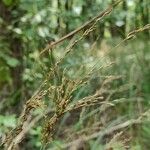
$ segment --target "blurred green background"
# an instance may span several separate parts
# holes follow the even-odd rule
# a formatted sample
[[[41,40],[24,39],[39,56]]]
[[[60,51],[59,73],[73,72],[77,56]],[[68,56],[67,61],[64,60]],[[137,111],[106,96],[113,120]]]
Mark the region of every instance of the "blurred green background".
[[[96,131],[90,126],[98,122],[103,124],[104,126],[108,126],[114,123],[140,116],[145,111],[149,109],[150,105],[150,41],[149,43],[150,33],[148,30],[140,33],[133,39],[122,42],[129,32],[137,28],[142,27],[150,22],[150,2],[147,0],[126,0],[116,7],[110,15],[97,23],[96,29],[76,44],[71,52],[64,59],[60,66],[61,69],[67,69],[67,75],[71,78],[79,78],[86,75],[95,63],[97,68],[102,68],[92,73],[87,86],[79,87],[74,96],[74,101],[88,95],[90,95],[100,88],[104,80],[109,76],[122,76],[119,80],[111,81],[106,87],[107,92],[105,92],[106,97],[110,96],[109,101],[120,99],[126,101],[121,103],[100,115],[100,107],[92,107],[85,110],[81,109],[80,117],[76,118],[68,124],[66,120],[73,114],[68,114],[64,115],[57,129],[54,140],[47,149],[55,148],[60,149],[62,144],[72,140],[77,139],[81,136],[91,134]],[[45,77],[45,75],[53,65],[56,62],[65,54],[65,49],[72,39],[70,38],[55,48],[51,54],[47,53],[43,56],[39,58],[39,53],[47,44],[60,38],[78,27],[91,18],[107,8],[115,0],[36,0],[1,0],[0,3],[0,138],[3,138],[4,134],[16,126],[20,114],[24,104],[33,94]],[[125,144],[121,142],[113,143],[112,148],[117,150],[125,149],[123,145],[129,145],[131,150],[150,150],[150,121],[145,120],[141,125],[132,127],[126,131],[122,138],[131,139]],[[29,132],[18,147],[20,150],[31,150],[40,149],[41,145],[40,138],[42,121],[39,121]],[[82,145],[84,149],[93,149],[91,150],[107,149],[105,146],[110,139],[106,136],[100,143],[98,138],[90,140]],[[82,31],[73,37],[78,39],[83,33]],[[89,128],[90,131],[79,132],[85,128]],[[42,112],[37,110],[34,115],[37,116]],[[49,108],[53,110],[53,105],[50,101]],[[46,103],[49,103],[49,99],[45,98]],[[112,62],[114,63],[109,66]]]

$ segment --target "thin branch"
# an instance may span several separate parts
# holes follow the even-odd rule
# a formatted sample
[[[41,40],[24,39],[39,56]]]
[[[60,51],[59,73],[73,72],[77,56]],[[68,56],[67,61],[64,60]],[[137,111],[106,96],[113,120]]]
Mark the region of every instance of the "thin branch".
[[[101,19],[100,20],[105,16],[110,14],[114,8],[115,7],[121,2],[125,0],[119,0],[117,1],[113,4],[107,8],[107,9],[102,12],[100,12],[97,16],[93,17],[93,18],[82,25],[73,31],[66,35],[56,41],[49,44],[40,52],[40,56],[41,55],[47,51],[48,50],[60,43],[69,38],[70,37],[74,36],[76,34],[88,26],[92,23],[96,21],[97,19]]]

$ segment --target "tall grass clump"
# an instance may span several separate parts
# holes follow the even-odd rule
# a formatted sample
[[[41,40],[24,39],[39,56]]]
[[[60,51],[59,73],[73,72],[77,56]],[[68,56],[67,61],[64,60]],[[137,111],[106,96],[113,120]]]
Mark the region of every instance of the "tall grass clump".
[[[21,114],[16,128],[7,133],[2,142],[3,149],[12,150],[17,148],[17,147],[23,140],[28,131],[35,125],[40,125],[42,127],[41,132],[41,149],[55,148],[57,146],[61,149],[113,149],[118,148],[127,149],[132,143],[132,135],[128,131],[129,127],[133,127],[137,128],[150,117],[150,111],[148,107],[146,110],[140,109],[140,113],[130,116],[130,114],[125,106],[133,107],[134,106],[140,107],[143,105],[143,101],[142,96],[129,95],[132,89],[136,85],[125,82],[126,78],[126,74],[124,74],[120,71],[119,73],[110,74],[108,70],[112,69],[119,63],[107,58],[109,54],[113,59],[114,55],[113,52],[119,47],[133,38],[139,33],[150,29],[150,24],[146,25],[129,33],[125,39],[120,42],[113,48],[106,52],[105,57],[92,56],[87,51],[82,58],[76,59],[76,64],[64,65],[71,60],[75,54],[81,54],[75,46],[82,44],[83,39],[96,28],[97,23],[112,12],[112,10],[122,1],[118,1],[103,12],[69,34],[57,41],[47,45],[39,54],[39,58],[40,58],[46,55],[54,55],[55,61],[51,63],[49,70],[45,73],[45,77],[39,87],[30,99],[24,104],[24,108]],[[57,57],[57,51],[60,49],[54,47],[73,35],[74,37],[69,43],[69,45],[63,50],[64,52],[61,56]],[[76,36],[78,32],[83,32],[80,36]],[[86,31],[82,31],[86,26]],[[139,109],[135,107],[135,112]],[[122,112],[118,109],[118,108],[122,108]],[[41,112],[39,114],[35,111]],[[91,47],[88,49],[92,49],[92,45]],[[61,141],[60,139],[66,139]]]

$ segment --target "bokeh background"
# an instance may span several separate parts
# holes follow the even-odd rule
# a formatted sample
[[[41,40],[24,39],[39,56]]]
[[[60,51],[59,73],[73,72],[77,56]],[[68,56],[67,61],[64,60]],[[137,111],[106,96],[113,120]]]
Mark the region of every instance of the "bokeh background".
[[[62,118],[60,122],[57,126],[53,142],[48,145],[47,149],[61,149],[61,146],[74,140],[79,139],[83,136],[88,136],[94,133],[105,129],[119,123],[141,116],[143,112],[148,111],[150,104],[150,54],[150,34],[149,30],[138,33],[134,38],[124,41],[128,33],[138,28],[141,28],[150,23],[150,2],[147,0],[126,0],[117,6],[111,14],[98,21],[94,30],[74,46],[69,54],[65,56],[63,61],[60,65],[61,70],[66,69],[68,78],[77,78],[85,77],[93,67],[97,69],[91,73],[86,86],[79,87],[75,93],[72,102],[85,97],[91,95],[100,89],[107,102],[116,102],[116,104],[102,112],[103,107],[98,105],[81,109],[71,113],[66,113]],[[80,32],[73,37],[66,40],[54,48],[52,53],[46,53],[40,57],[40,51],[48,44],[53,41],[56,41],[63,36],[80,26],[85,22],[92,18],[115,2],[114,0],[1,0],[0,3],[0,137],[2,140],[6,133],[17,126],[18,119],[26,101],[33,95],[45,78],[45,75],[61,57],[65,55],[66,47],[72,40],[80,38],[84,31]],[[90,149],[94,150],[105,149],[111,150],[111,148],[116,150],[121,149],[144,150],[150,150],[150,119],[148,118],[138,125],[131,125],[107,136],[101,137],[96,137],[69,147],[71,149]],[[43,123],[42,117],[39,117],[18,146],[19,150],[31,150],[40,149],[41,145],[41,131]],[[54,109],[54,105],[49,97],[45,97],[44,100],[50,111]],[[42,114],[42,109],[37,109],[33,115],[33,119]],[[62,71],[58,72],[61,76]]]

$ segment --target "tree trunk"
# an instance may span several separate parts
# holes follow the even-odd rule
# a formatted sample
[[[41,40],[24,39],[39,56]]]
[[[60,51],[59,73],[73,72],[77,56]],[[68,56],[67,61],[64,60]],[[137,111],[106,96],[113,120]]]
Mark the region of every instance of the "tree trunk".
[[[66,0],[65,3],[65,8],[66,14],[71,14],[71,13],[73,2],[72,0]],[[66,28],[66,32],[65,30],[66,34],[70,32],[69,24],[70,18],[70,16],[67,16],[65,22]]]
[[[117,21],[115,17],[112,16],[109,20],[110,28],[109,26],[110,33],[112,37],[116,37],[121,36],[119,37],[125,38],[126,34],[126,24],[127,24],[126,20],[127,20],[125,15],[122,21],[125,23],[123,25],[119,26],[116,25],[116,21]],[[123,1],[122,5],[122,9],[125,13],[127,10],[127,5],[126,1]],[[115,2],[116,1],[112,0],[111,3],[114,4]]]
[[[55,34],[58,34],[60,30],[60,26],[61,28],[60,23],[60,14],[58,14],[57,19],[57,26],[55,30]],[[57,7],[58,11],[61,11],[61,4],[60,0],[57,0]]]
[[[15,67],[10,67],[10,72],[11,72],[13,92],[14,98],[12,104],[16,106],[19,104],[21,99],[22,99],[21,95],[22,95],[21,91],[22,87],[22,81],[23,63],[23,52],[22,41],[20,37],[14,32],[11,30],[7,29],[7,25],[12,25],[14,29],[15,28],[19,28],[18,27],[19,22],[17,21],[14,24],[14,20],[18,20],[20,13],[20,12],[14,17],[12,12],[15,10],[16,12],[18,8],[17,5],[13,6],[6,6],[1,0],[0,3],[0,16],[3,20],[3,22],[5,25],[6,26],[2,25],[0,27],[0,31],[1,35],[4,39],[8,45],[9,55],[14,58],[18,60],[20,64]]]
[[[141,16],[141,18],[142,26],[143,26],[149,23],[149,12],[148,1],[146,4],[146,1],[142,0],[140,0]],[[143,32],[146,37],[149,37],[149,32]],[[145,2],[145,6],[144,4]]]
[[[125,15],[123,19],[124,24],[120,27],[121,35],[124,39],[126,36],[126,28],[127,20],[127,16]],[[127,9],[127,5],[126,1],[123,1],[122,6],[122,8],[126,15]]]
[[[87,0],[82,6],[82,16],[86,16],[85,17],[87,21],[89,19],[89,15],[90,15],[92,16],[93,16],[93,14],[91,15],[91,13],[89,10],[89,7],[91,11],[93,9],[92,5],[93,7],[95,3],[95,0]],[[86,36],[87,40],[92,42],[95,41],[95,37],[96,37],[94,32],[91,33]],[[89,26],[87,26],[84,31],[88,29],[89,28],[91,27]],[[82,21],[85,22],[85,20]]]

